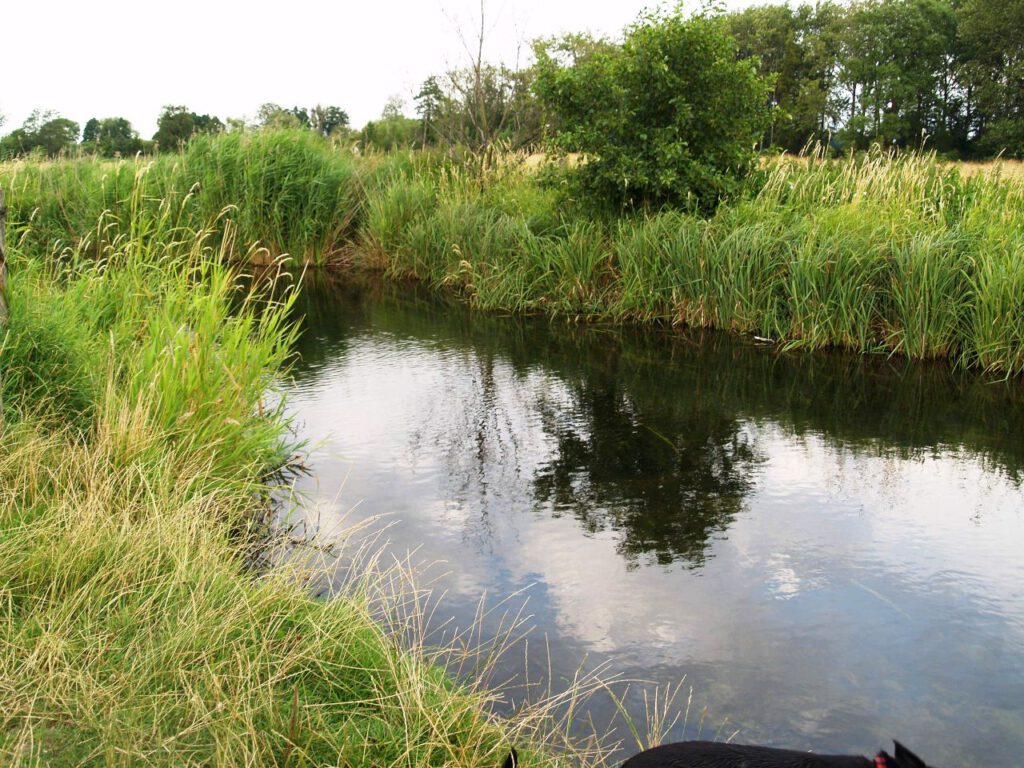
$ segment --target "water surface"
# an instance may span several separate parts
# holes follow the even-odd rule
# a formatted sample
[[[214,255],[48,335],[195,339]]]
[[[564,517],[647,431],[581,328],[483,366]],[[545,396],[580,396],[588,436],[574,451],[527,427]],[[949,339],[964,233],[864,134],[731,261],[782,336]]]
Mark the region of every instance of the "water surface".
[[[723,335],[586,327],[477,313],[410,288],[362,282],[309,291],[307,326],[289,400],[301,434],[312,442],[311,476],[301,482],[310,519],[327,526],[386,513],[393,521],[389,547],[396,555],[417,548],[417,559],[449,564],[437,587],[447,593],[433,620],[469,624],[484,593],[490,606],[521,590],[533,619],[532,655],[511,654],[501,671],[521,676],[525,663],[552,670],[556,687],[582,664],[665,684],[685,678],[696,709],[708,707],[704,736],[728,719],[723,734],[739,729],[738,740],[825,751],[872,752],[897,736],[934,765],[1019,765],[1024,751],[1024,399],[1019,385],[992,383],[934,366],[832,354],[787,354]],[[611,704],[595,700],[590,714],[599,722],[612,720]],[[626,703],[642,717],[643,699],[635,688]],[[673,738],[696,736],[694,716]]]

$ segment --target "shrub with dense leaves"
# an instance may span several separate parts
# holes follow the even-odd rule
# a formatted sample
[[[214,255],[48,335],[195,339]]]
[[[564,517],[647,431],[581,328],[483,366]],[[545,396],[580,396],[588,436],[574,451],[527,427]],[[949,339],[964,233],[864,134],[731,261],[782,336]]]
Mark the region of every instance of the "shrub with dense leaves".
[[[769,81],[758,75],[751,60],[737,60],[735,40],[727,33],[723,18],[706,11],[686,18],[677,11],[644,15],[628,29],[621,45],[575,37],[538,42],[535,91],[545,108],[558,145],[566,151],[583,153],[587,159],[573,173],[586,193],[600,201],[628,207],[668,204],[707,209],[734,190],[754,160],[754,146],[767,121]]]

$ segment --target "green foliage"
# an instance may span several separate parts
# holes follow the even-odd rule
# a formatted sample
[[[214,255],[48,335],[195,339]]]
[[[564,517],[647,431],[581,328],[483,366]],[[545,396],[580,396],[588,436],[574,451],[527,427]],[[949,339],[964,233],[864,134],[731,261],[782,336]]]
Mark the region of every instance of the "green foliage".
[[[1024,88],[1020,87],[1024,56],[1024,8],[1018,0],[966,0],[858,0],[844,5],[831,1],[795,7],[781,5],[757,6],[727,15],[730,30],[739,41],[741,55],[755,56],[761,73],[775,76],[773,121],[763,143],[796,152],[810,141],[833,142],[835,149],[866,149],[875,142],[909,149],[925,145],[944,153],[1021,156],[1024,139]]]
[[[622,46],[595,46],[580,53],[574,43],[551,41],[537,45],[537,71],[534,89],[556,124],[558,144],[567,151],[585,153],[586,161],[575,171],[585,191],[597,199],[628,207],[668,204],[710,210],[722,198],[737,191],[741,179],[754,162],[754,147],[766,123],[769,84],[748,61],[736,60],[736,48],[722,18],[706,14],[685,17],[678,13],[646,16],[627,30]]]
[[[982,151],[992,153],[1003,151],[1010,156],[1024,159],[1024,3],[1019,0],[968,0],[958,6],[959,31],[964,47],[964,79],[974,95],[976,111],[972,127],[977,133],[977,142]]]
[[[359,134],[359,139],[364,148],[372,148],[384,151],[422,146],[423,132],[423,125],[420,120],[408,118],[400,116],[383,117],[379,120],[369,121]]]
[[[395,276],[414,276],[440,288],[454,289],[479,308],[542,312],[579,317],[655,321],[757,334],[808,350],[839,346],[867,353],[896,354],[914,359],[939,358],[1005,375],[1024,375],[1024,311],[1022,286],[1024,183],[981,176],[966,178],[931,156],[876,154],[834,162],[815,158],[775,162],[736,200],[720,206],[711,218],[674,210],[621,218],[611,224],[590,219],[534,177],[513,173],[489,180],[483,188],[461,174],[429,172],[399,173],[369,191],[361,254],[365,265],[382,267]]]
[[[813,139],[828,142],[828,130],[839,123],[841,103],[836,94],[839,66],[836,56],[842,31],[843,10],[833,2],[824,2],[811,6],[804,4],[795,9],[785,5],[753,6],[726,16],[729,31],[737,40],[737,56],[754,60],[760,73],[772,80],[771,122],[761,141],[763,147],[772,146],[798,153]]]
[[[112,221],[125,221],[136,213],[135,207],[153,208],[154,200],[175,199],[176,224],[198,228],[229,220],[236,226],[234,258],[244,257],[251,248],[263,249],[264,256],[291,255],[297,262],[323,264],[336,260],[349,241],[361,211],[361,180],[356,158],[346,151],[339,151],[309,130],[194,135],[181,154],[164,153],[140,166],[124,161],[113,163],[95,158],[82,158],[44,169],[33,163],[20,166],[3,183],[8,190],[9,223],[17,229],[28,228],[19,235],[42,251],[87,237],[99,257],[109,238],[105,228],[97,229],[96,220],[107,210]],[[141,199],[134,195],[144,168],[148,194]],[[218,225],[212,237],[218,237],[222,227]]]
[[[98,119],[94,117],[89,119],[84,126],[82,134],[82,143],[92,143],[98,141],[100,124]]]
[[[349,118],[348,113],[336,106],[322,106],[318,104],[310,110],[309,121],[309,126],[324,137],[328,137],[349,126]]]
[[[706,219],[695,212],[659,211],[612,220],[591,217],[560,188],[544,183],[514,155],[500,157],[486,177],[457,167],[444,153],[421,151],[357,157],[308,131],[197,136],[181,156],[163,156],[146,166],[88,158],[49,164],[19,163],[4,168],[13,238],[38,250],[73,244],[102,260],[118,223],[160,212],[175,227],[231,222],[236,235],[222,255],[226,259],[244,258],[256,246],[315,265],[351,261],[458,292],[480,308],[544,312],[572,316],[667,322],[759,334],[807,349],[835,346],[921,358],[937,357],[1007,375],[1024,374],[1021,276],[1024,186],[1019,178],[985,174],[966,177],[931,155],[873,153],[836,162],[819,156],[773,161],[748,180],[742,192]],[[60,383],[75,378],[72,347],[39,368],[70,411],[82,412],[82,391]],[[70,335],[64,325],[82,325],[69,311],[40,325],[38,349],[61,347],[44,339]],[[143,177],[148,193],[136,194]],[[159,237],[158,229],[138,237]]]
[[[956,23],[952,4],[947,0],[866,0],[850,6],[840,54],[841,83],[849,92],[849,118],[841,133],[845,141],[865,149],[871,141],[914,147],[930,135],[947,147],[954,140],[956,99],[951,91],[956,37]]]
[[[169,105],[164,107],[158,119],[158,129],[152,138],[163,151],[180,149],[194,134],[213,133],[221,133],[224,129],[224,125],[219,118],[206,114],[200,115],[191,111],[187,107],[179,105]]]
[[[34,110],[21,127],[0,140],[0,160],[29,154],[37,151],[48,157],[54,157],[74,147],[80,134],[78,124],[68,119],[59,117],[55,112]]]
[[[309,115],[306,109],[298,107],[287,109],[277,104],[268,102],[261,105],[257,111],[256,122],[259,127],[275,130],[309,128]]]
[[[309,131],[287,132],[263,131],[250,134],[229,134],[196,137],[186,148],[180,167],[173,169],[174,185],[182,192],[195,188],[190,210],[197,222],[209,222],[221,216],[236,223],[240,239],[247,245],[256,244],[274,255],[287,254],[304,263],[323,264],[337,258],[350,237],[360,211],[360,184],[356,160],[348,153],[336,152],[328,143]]]
[[[533,70],[514,70],[504,66],[497,66],[478,60],[472,66],[451,70],[441,76],[432,76],[423,83],[415,98],[423,135],[422,145],[441,145],[452,151],[465,150],[483,160],[481,167],[486,168],[490,166],[496,148],[517,149],[534,146],[541,138],[542,130],[540,113],[531,89]]]
[[[415,107],[423,126],[423,144],[436,135],[435,125],[440,118],[444,107],[445,95],[437,76],[431,76],[424,81],[415,97]]]
[[[313,130],[325,137],[336,135],[347,129],[349,122],[348,113],[336,106],[322,106],[318,104],[311,109],[295,106],[287,109],[277,104],[268,102],[261,105],[257,112],[256,120],[259,127],[271,130],[292,130],[301,128]]]
[[[101,119],[91,118],[83,129],[82,142],[83,146],[92,148],[100,154],[107,157],[129,156],[144,150],[144,144],[127,119],[119,117]]]

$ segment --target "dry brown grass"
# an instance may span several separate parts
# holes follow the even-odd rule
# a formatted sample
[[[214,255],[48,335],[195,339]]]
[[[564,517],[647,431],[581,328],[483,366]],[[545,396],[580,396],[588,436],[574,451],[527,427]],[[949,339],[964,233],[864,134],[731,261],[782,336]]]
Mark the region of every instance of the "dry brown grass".
[[[981,175],[1014,180],[1024,180],[1024,161],[1009,159],[997,159],[982,161],[939,161],[939,166],[958,169],[963,176],[970,177]],[[784,154],[782,155],[763,155],[760,159],[760,167],[765,168],[780,164],[808,165],[811,161],[820,161],[820,156],[794,155]]]
[[[958,168],[964,176],[985,175],[1024,180],[1024,162],[1017,160],[1000,160],[977,162],[957,162],[948,164]]]

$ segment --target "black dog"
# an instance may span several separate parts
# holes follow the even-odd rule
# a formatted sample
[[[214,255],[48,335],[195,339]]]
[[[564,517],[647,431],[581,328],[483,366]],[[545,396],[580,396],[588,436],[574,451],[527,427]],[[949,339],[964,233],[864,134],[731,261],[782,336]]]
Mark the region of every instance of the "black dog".
[[[872,760],[861,756],[823,755],[790,750],[702,741],[687,741],[667,744],[643,751],[624,762],[622,768],[928,768],[926,763],[896,741],[894,757],[882,751]]]
[[[688,741],[667,744],[643,751],[624,762],[621,768],[928,768],[925,762],[898,742],[895,742],[895,755],[891,756],[882,750],[872,761],[862,756],[822,755],[800,751],[702,741]],[[518,754],[513,747],[501,768],[518,768]]]

